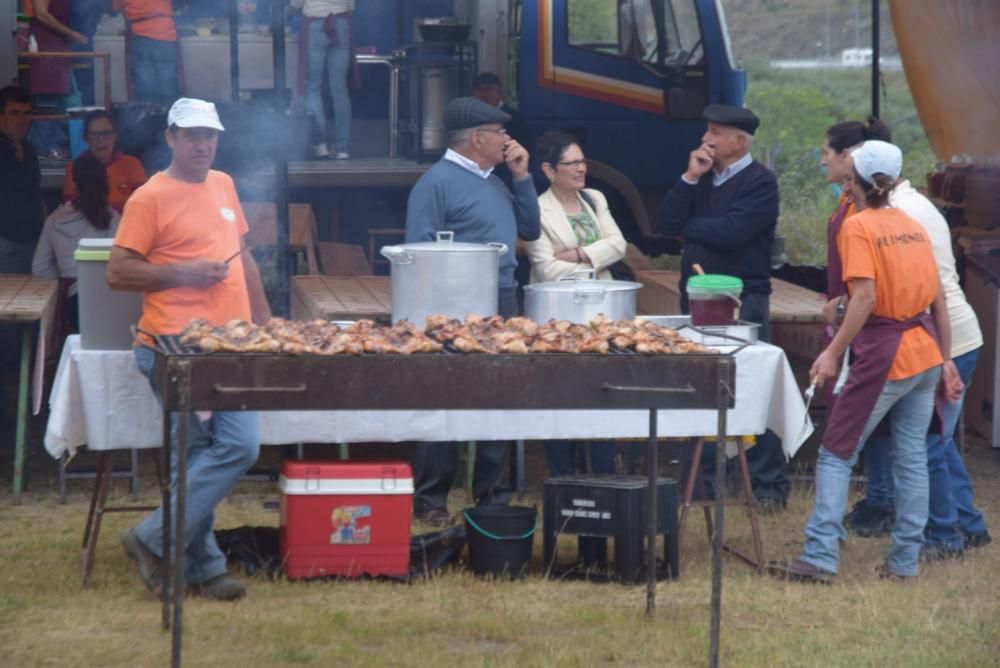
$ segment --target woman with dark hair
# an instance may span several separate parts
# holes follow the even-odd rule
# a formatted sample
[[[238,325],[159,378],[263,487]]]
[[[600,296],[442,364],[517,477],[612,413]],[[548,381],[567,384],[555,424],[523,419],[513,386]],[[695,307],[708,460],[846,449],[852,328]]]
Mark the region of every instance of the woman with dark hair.
[[[119,213],[123,211],[125,203],[134,191],[146,182],[147,178],[140,161],[132,156],[124,154],[116,149],[117,134],[110,113],[103,110],[96,110],[87,114],[84,120],[84,138],[88,145],[88,150],[84,153],[96,157],[107,169],[108,197],[109,205]],[[63,201],[70,202],[77,196],[73,173],[73,162],[66,166],[63,188]]]
[[[594,270],[601,279],[611,279],[609,267],[625,257],[626,243],[609,210],[606,198],[600,191],[584,188],[587,171],[587,165],[582,150],[574,137],[562,132],[553,131],[542,134],[537,143],[537,160],[550,186],[538,199],[541,216],[542,233],[539,239],[526,244],[532,268],[531,283],[554,281],[580,270]]]
[[[32,262],[32,275],[42,278],[63,278],[74,279],[78,276],[74,253],[81,238],[113,238],[119,222],[119,214],[108,206],[108,175],[104,165],[93,155],[85,152],[73,162],[73,174],[76,196],[73,201],[64,203],[49,215],[45,222]],[[69,288],[67,309],[74,324],[77,319],[77,287],[74,282]]]
[[[582,150],[574,137],[563,132],[553,131],[542,134],[537,143],[538,163],[551,186],[538,198],[541,217],[541,237],[526,244],[532,267],[531,283],[553,281],[581,270],[593,270],[600,279],[612,279],[609,267],[624,257],[627,244],[610,213],[606,198],[598,190],[584,189],[587,167]],[[569,475],[586,468],[582,443],[549,440],[545,445],[546,458],[551,476]],[[614,443],[606,441],[591,441],[590,446],[590,468],[592,473],[614,473]]]
[[[885,563],[877,569],[880,576],[898,580],[915,578],[928,512],[928,470],[925,438],[935,407],[935,395],[940,381],[947,401],[954,402],[961,396],[962,384],[950,359],[951,337],[948,313],[930,242],[924,229],[904,212],[888,206],[890,192],[900,175],[903,157],[897,146],[881,141],[869,141],[850,152],[853,161],[852,190],[861,211],[845,221],[836,239],[848,295],[844,319],[830,344],[819,354],[809,373],[821,387],[837,378],[840,361],[849,346],[853,357],[845,383],[832,410],[817,461],[814,510],[805,528],[806,543],[798,560],[771,563],[770,572],[779,577],[829,583],[838,571],[840,542],[847,537],[842,525],[847,503],[852,469],[871,432],[888,415],[895,447],[896,505],[892,541]]]
[[[869,117],[866,122],[846,121],[835,124],[828,129],[823,142],[821,164],[825,168],[828,181],[841,190],[837,208],[828,221],[827,234],[827,295],[830,300],[824,312],[828,324],[821,341],[824,348],[832,341],[834,327],[837,321],[836,306],[848,291],[843,280],[837,240],[843,221],[859,212],[852,186],[853,165],[850,155],[851,150],[869,140],[891,141],[891,129],[880,120]],[[867,475],[866,494],[844,518],[845,528],[862,536],[888,535],[893,522],[893,490],[890,458],[891,444],[887,436],[878,431],[870,438],[865,450],[864,463]],[[834,383],[830,383],[825,387],[826,403],[829,412],[835,400],[833,393]]]

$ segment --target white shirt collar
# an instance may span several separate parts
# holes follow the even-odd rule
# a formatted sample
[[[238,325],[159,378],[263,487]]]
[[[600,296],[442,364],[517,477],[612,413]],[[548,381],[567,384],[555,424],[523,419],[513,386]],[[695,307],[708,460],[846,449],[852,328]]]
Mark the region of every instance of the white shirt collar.
[[[724,169],[720,172],[713,171],[713,185],[717,187],[721,185],[733,177],[752,163],[753,159],[749,152],[741,158]]]
[[[444,155],[444,159],[453,162],[486,180],[493,171],[492,167],[485,170],[481,169],[478,164],[457,152],[449,148]]]

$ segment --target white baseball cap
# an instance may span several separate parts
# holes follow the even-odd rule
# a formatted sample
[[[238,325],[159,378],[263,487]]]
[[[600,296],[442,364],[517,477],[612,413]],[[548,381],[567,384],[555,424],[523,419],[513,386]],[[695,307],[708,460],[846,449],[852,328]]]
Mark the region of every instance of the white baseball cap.
[[[881,173],[895,180],[899,178],[902,166],[902,152],[896,145],[887,142],[878,140],[869,140],[851,152],[855,170],[867,183],[874,183],[874,174]]]
[[[167,117],[168,126],[176,126],[182,128],[206,127],[220,131],[225,130],[220,120],[214,103],[198,99],[182,97],[176,100],[169,110]]]

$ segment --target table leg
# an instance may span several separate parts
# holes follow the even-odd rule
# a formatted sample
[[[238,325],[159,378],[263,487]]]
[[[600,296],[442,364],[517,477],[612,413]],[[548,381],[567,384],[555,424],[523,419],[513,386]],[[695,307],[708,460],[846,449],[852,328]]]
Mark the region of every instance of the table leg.
[[[82,579],[81,586],[87,586],[92,571],[100,529],[106,504],[109,484],[113,469],[113,460],[112,453],[108,451],[100,451],[98,459],[95,480],[82,547]]]
[[[33,336],[33,323],[21,325],[22,334],[21,339],[21,353],[20,360],[16,422],[13,488],[13,499],[15,504],[20,504],[23,483],[28,413],[28,399],[30,375],[31,347]]]

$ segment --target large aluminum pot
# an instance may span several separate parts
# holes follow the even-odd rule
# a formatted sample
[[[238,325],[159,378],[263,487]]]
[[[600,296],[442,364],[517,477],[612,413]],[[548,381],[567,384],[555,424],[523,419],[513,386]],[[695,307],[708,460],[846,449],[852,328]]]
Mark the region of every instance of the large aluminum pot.
[[[562,320],[585,324],[599,314],[614,319],[635,319],[637,296],[641,284],[627,281],[605,280],[595,280],[593,270],[573,274],[558,281],[532,284],[525,287],[525,316],[538,323],[543,323],[551,319]]]
[[[498,310],[499,257],[508,252],[507,245],[500,243],[485,244],[454,242],[454,232],[440,231],[435,242],[421,242],[382,247],[380,253],[391,262],[391,303],[393,324],[404,320],[423,327],[427,315],[444,315],[452,318],[463,319],[470,314],[486,316],[496,315]]]

